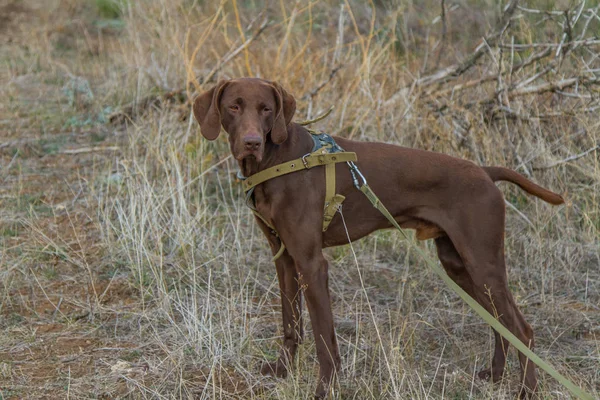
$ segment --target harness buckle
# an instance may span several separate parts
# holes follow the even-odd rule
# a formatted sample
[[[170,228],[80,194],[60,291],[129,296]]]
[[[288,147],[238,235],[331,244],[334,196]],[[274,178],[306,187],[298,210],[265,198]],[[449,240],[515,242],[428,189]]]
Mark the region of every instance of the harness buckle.
[[[306,169],[308,169],[310,168],[307,160],[306,159],[309,155],[310,157],[310,153],[308,153],[303,156],[302,157],[301,159],[303,164]]]

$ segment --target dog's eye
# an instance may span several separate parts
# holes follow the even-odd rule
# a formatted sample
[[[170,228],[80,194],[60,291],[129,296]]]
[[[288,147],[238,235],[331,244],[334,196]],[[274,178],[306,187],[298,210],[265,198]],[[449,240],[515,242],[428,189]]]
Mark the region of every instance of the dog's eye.
[[[235,112],[239,111],[240,108],[239,105],[235,104],[230,106],[229,107],[230,110]]]
[[[263,113],[267,113],[271,112],[271,109],[267,107],[264,107],[263,109]]]

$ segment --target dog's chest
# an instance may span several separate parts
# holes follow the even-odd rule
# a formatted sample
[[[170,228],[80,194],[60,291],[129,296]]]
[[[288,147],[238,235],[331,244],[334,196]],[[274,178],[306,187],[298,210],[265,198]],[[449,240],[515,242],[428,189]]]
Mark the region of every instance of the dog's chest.
[[[257,212],[272,226],[274,226],[273,216],[271,211],[272,209],[271,204],[273,199],[269,194],[264,188],[263,185],[259,185],[254,191],[253,196],[254,202],[254,206]]]

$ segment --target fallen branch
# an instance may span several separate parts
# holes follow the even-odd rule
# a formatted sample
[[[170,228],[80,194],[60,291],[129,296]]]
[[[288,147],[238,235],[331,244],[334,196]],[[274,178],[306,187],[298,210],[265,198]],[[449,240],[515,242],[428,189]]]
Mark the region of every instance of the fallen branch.
[[[600,83],[600,78],[574,77],[576,78],[571,78],[562,80],[557,82],[549,82],[534,86],[526,87],[514,90],[508,92],[509,97],[515,97],[528,95],[535,94],[539,94],[547,92],[552,91],[564,90],[566,88],[571,87],[579,83],[584,84],[596,84]]]
[[[72,154],[70,155],[79,154],[96,152],[105,151],[119,151],[120,149],[119,147],[115,146],[106,146],[102,147],[98,146],[99,147],[86,147],[74,149],[67,149],[60,152],[62,154]]]
[[[570,156],[562,160],[553,163],[548,165],[543,166],[533,167],[534,170],[540,170],[552,168],[566,163],[572,161],[582,158],[595,151],[600,149],[600,144],[576,155]]]
[[[509,107],[505,106],[500,106],[493,110],[492,113],[496,119],[500,117],[500,115],[506,115],[511,118],[525,121],[538,120],[542,120],[554,118],[563,118],[573,116],[573,113],[568,113],[564,111],[558,112],[540,114],[530,115],[523,114]],[[503,114],[498,113],[502,112]]]
[[[468,81],[464,83],[458,84],[451,87],[430,93],[431,96],[436,97],[440,97],[449,94],[453,94],[462,90],[483,84],[484,83],[496,81],[499,77],[499,74],[495,73],[496,74],[489,74],[481,78]],[[537,61],[549,56],[553,52],[549,48],[533,55],[526,60],[513,66],[509,74],[513,74]],[[507,71],[501,75],[508,75],[510,71]]]
[[[559,43],[533,43],[529,44],[500,44],[500,47],[508,49],[521,50],[529,50],[533,48],[557,48],[562,45]],[[593,45],[600,45],[600,41],[596,38],[590,38],[583,40],[577,40],[569,42],[563,43],[562,46],[577,46],[584,45],[588,46]]]
[[[521,63],[514,66],[512,70],[513,74],[518,71],[522,69],[527,67],[535,62],[540,60],[549,56],[552,52],[550,48],[546,49],[533,55],[526,60]]]
[[[600,84],[600,78],[591,78],[580,76],[572,78],[564,79],[557,82],[547,82],[542,84],[520,88],[507,88],[506,93],[509,99],[513,99],[519,97],[531,95],[542,94],[548,92],[552,92],[561,93],[562,90],[579,84],[591,86]],[[491,106],[497,102],[497,93],[494,94],[486,99],[470,102],[464,105],[465,108],[471,108],[475,106]],[[511,111],[509,107],[503,106],[502,105],[496,110],[505,111]],[[510,113],[517,117],[522,118],[522,116],[515,112]]]
[[[498,78],[498,74],[491,74],[482,78],[471,80],[464,83],[458,84],[446,89],[440,90],[431,94],[434,97],[439,97],[454,93],[476,86],[480,85],[487,82],[496,81]]]

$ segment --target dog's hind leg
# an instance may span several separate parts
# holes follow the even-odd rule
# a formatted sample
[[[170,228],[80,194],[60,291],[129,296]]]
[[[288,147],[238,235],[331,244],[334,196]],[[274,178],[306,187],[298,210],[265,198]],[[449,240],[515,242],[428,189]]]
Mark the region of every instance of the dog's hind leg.
[[[473,282],[448,235],[435,239],[438,256],[444,268],[449,276],[464,290],[472,297],[477,299],[477,295],[474,289]],[[502,337],[493,329],[495,341],[494,353],[490,367],[483,370],[477,374],[480,379],[488,379],[491,377],[494,383],[500,380],[503,376],[508,348],[508,341]]]
[[[467,201],[462,209],[458,210],[454,220],[458,222],[448,234],[472,281],[473,285],[474,298],[493,315],[522,342],[529,347],[533,347],[533,331],[519,310],[508,287],[507,276],[504,253],[504,219],[505,215],[504,200],[499,190],[494,186],[491,188],[481,187],[482,191],[469,197],[474,201],[473,207],[467,207]],[[520,397],[527,397],[535,391],[537,386],[537,379],[535,365],[523,354],[519,352],[523,384],[520,390]],[[492,366],[504,365],[506,349],[506,342],[501,339],[496,344]]]
[[[522,342],[530,348],[534,347],[533,331],[518,309],[509,290],[505,272],[504,259],[503,258],[494,263],[484,261],[476,263],[472,268],[478,268],[478,274],[469,273],[473,280],[477,301],[493,315]],[[537,378],[534,364],[523,354],[519,351],[519,358],[521,369],[523,385],[520,390],[520,397],[527,397],[537,389]],[[504,342],[502,352],[498,350],[498,340],[494,357],[504,361],[507,348],[505,340]],[[493,362],[491,366],[498,365],[500,361]],[[485,376],[485,370],[481,374]],[[500,338],[496,334],[496,339]],[[469,270],[469,264],[466,269]]]

